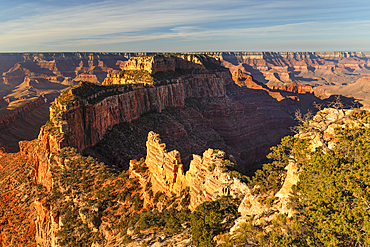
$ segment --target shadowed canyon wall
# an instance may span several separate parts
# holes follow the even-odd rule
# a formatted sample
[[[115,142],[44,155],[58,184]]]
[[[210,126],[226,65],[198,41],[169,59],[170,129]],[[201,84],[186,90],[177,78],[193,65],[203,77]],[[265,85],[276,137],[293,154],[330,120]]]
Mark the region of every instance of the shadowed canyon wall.
[[[51,102],[64,90],[80,81],[89,81],[95,83],[101,83],[106,77],[108,73],[116,72],[120,71],[124,64],[131,56],[138,55],[145,55],[145,53],[0,53],[0,94],[8,104],[0,104],[0,112],[1,122],[7,123],[0,135],[0,142],[17,149],[19,140],[31,140],[36,138],[40,128],[49,118],[48,108]],[[42,107],[38,102],[38,97],[43,97],[49,99]],[[24,128],[28,130],[26,136],[21,133]]]
[[[333,95],[342,95],[348,97],[354,97],[367,107],[370,107],[369,93],[365,82],[370,73],[370,52],[223,52],[221,53],[209,53],[221,58],[223,65],[233,71],[240,69],[244,72],[251,74],[255,80],[262,82],[270,86],[282,86],[294,82],[304,86],[312,86],[315,95],[325,99]]]
[[[161,58],[156,58],[155,63],[150,62],[155,57],[147,57],[146,62],[137,67],[137,61],[133,60],[130,64],[126,65],[129,58],[136,55],[146,55],[146,53],[4,53],[0,55],[0,70],[2,77],[0,84],[0,93],[7,104],[0,104],[0,115],[11,114],[16,115],[20,112],[15,110],[35,100],[42,95],[49,99],[45,106],[32,109],[18,117],[6,119],[14,119],[0,135],[0,142],[17,149],[17,142],[24,139],[31,140],[37,137],[38,130],[48,118],[47,106],[60,92],[81,81],[87,81],[95,83],[101,83],[106,79],[107,85],[119,81],[134,83],[138,78],[133,78],[129,73],[122,77],[117,77],[117,73],[122,70],[131,71],[148,68],[150,73],[167,71],[180,65],[184,70],[189,70],[189,64],[202,70],[202,65],[195,60],[191,63],[179,60],[165,61]],[[308,87],[302,91],[291,86],[292,81],[300,87],[312,86],[314,94],[323,98],[338,94],[359,99],[365,106],[370,105],[367,83],[370,75],[369,64],[369,53],[363,52],[220,52],[208,54],[221,60],[222,64],[233,72],[238,69],[254,78],[245,80],[239,85],[257,89],[265,83],[276,91],[268,91],[270,95],[280,101],[285,99],[278,90],[292,90],[300,92],[307,92],[311,91]],[[29,129],[27,136],[21,137],[20,129]]]
[[[237,77],[244,80],[245,84],[241,87],[232,82],[230,72],[221,66],[219,60],[200,55],[160,56],[157,61],[153,57],[135,58],[121,65],[125,73],[112,73],[106,81],[107,86],[101,86],[87,82],[80,83],[71,89],[63,92],[50,108],[50,120],[42,127],[37,140],[20,142],[20,153],[14,156],[1,154],[6,160],[7,168],[12,161],[21,160],[19,168],[27,164],[28,169],[17,181],[23,180],[45,186],[45,194],[56,188],[53,169],[60,168],[67,169],[70,162],[69,158],[63,157],[60,152],[63,147],[74,147],[79,151],[95,157],[100,161],[107,162],[109,168],[122,167],[127,168],[129,160],[146,156],[145,163],[151,173],[150,181],[153,185],[153,190],[177,195],[189,185],[191,195],[190,208],[193,209],[202,202],[215,199],[220,195],[245,193],[249,191],[224,172],[226,159],[235,159],[239,170],[246,173],[255,171],[255,163],[265,156],[271,146],[279,142],[280,138],[289,133],[289,127],[294,124],[290,111],[301,106],[302,101],[281,95],[280,101],[272,97],[276,93],[264,85],[253,81],[254,77],[238,73]],[[56,242],[55,234],[61,226],[59,214],[41,200],[37,200],[34,205],[38,216],[31,212],[26,217],[29,221],[22,231],[35,238],[39,246],[53,246]],[[145,83],[131,84],[122,84],[122,79],[126,75],[131,76],[129,70],[138,71],[146,78]],[[291,89],[285,84],[287,93],[295,93],[300,87],[293,84]],[[16,193],[17,202],[24,200],[21,191]],[[79,196],[70,199],[79,205]],[[310,92],[301,97],[315,98]],[[248,88],[247,84],[253,83],[258,88]],[[35,189],[29,185],[30,194]],[[160,141],[158,132],[166,146]],[[14,190],[9,185],[6,190]],[[187,61],[178,62],[179,58]],[[189,67],[189,62],[195,64]],[[292,108],[287,107],[292,102]],[[167,69],[167,65],[174,69]]]
[[[27,159],[32,164],[34,169],[33,178],[36,183],[43,185],[49,193],[54,188],[52,170],[53,166],[62,167],[67,161],[60,157],[59,152],[63,147],[70,146],[74,147],[81,151],[96,144],[104,138],[104,133],[115,125],[121,123],[132,123],[139,120],[141,115],[146,112],[155,110],[154,114],[160,115],[168,109],[178,113],[178,108],[195,113],[194,126],[187,126],[197,131],[202,126],[209,129],[204,135],[210,134],[218,136],[219,142],[226,147],[231,140],[223,140],[223,136],[229,135],[230,126],[226,126],[222,123],[225,116],[235,120],[227,120],[227,125],[232,125],[231,129],[238,130],[237,124],[232,122],[243,116],[246,111],[253,113],[245,115],[253,118],[257,121],[272,120],[272,122],[279,122],[264,114],[256,112],[256,105],[235,101],[227,95],[233,90],[227,87],[232,84],[230,75],[224,78],[210,71],[206,71],[187,78],[180,77],[178,81],[168,84],[155,86],[135,85],[113,85],[104,87],[88,83],[82,83],[61,95],[54,103],[51,108],[50,121],[42,127],[38,139],[30,142],[20,142],[21,155]],[[189,191],[192,195],[198,194],[191,203],[191,208],[195,208],[201,202],[215,198],[220,193],[229,193],[226,187],[230,184],[229,177],[220,191],[218,186],[202,183],[204,179],[198,180],[198,169],[204,169],[209,166],[213,156],[214,151],[208,151],[203,155],[204,162],[199,156],[195,155],[191,164],[186,181],[194,182],[179,185],[179,189],[169,188],[168,193],[179,193],[179,190],[183,190],[183,185],[200,184]],[[53,211],[41,201],[37,201],[35,205],[37,210],[36,231],[36,241],[41,246],[51,246],[56,242],[55,233],[60,226],[58,215],[54,215]],[[149,164],[151,159],[155,162],[155,150],[150,147],[155,147],[157,143],[162,154],[167,153],[153,133],[148,140],[148,151],[154,155],[147,158]],[[172,177],[172,181],[179,179],[184,170],[180,167],[181,161],[179,153],[169,152],[167,160],[173,160],[178,167],[176,177]],[[209,109],[204,111],[199,109],[197,105],[202,108],[201,100],[205,100]],[[191,100],[196,100],[190,108],[185,107]],[[158,181],[157,186],[162,184],[161,180],[153,178],[153,184]],[[210,143],[204,142],[198,149],[208,146]],[[191,146],[192,142],[184,142],[185,146]],[[193,133],[189,132],[187,137],[191,138]],[[130,152],[130,150],[118,150],[122,152]],[[208,119],[203,118],[202,114],[206,114]],[[224,71],[223,67],[219,67],[220,72]],[[213,124],[213,120],[217,120],[218,124]],[[200,190],[204,190],[204,194],[200,195]],[[206,172],[204,176],[211,176]],[[193,114],[187,116],[194,118]],[[171,179],[169,174],[165,177]],[[235,112],[239,116],[235,118]],[[198,108],[198,112],[193,111]],[[240,120],[245,122],[245,118]],[[195,137],[201,139],[199,135]],[[218,133],[215,129],[219,129]]]

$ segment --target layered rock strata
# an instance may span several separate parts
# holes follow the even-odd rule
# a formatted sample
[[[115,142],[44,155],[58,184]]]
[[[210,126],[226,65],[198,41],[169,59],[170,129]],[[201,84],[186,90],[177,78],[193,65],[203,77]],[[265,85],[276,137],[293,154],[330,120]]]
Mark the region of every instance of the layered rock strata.
[[[28,103],[27,103],[23,106],[15,109],[15,110],[5,114],[0,120],[0,131],[3,131],[19,118],[22,118],[29,114],[32,110],[48,102],[48,99],[43,95],[41,95],[34,100]]]
[[[275,110],[276,102],[266,93],[249,94],[248,90],[237,93],[237,85],[230,83],[231,78],[229,73],[222,69],[217,62],[212,65],[207,63],[212,60],[205,60],[204,67],[206,71],[195,69],[191,75],[172,78],[170,82],[165,81],[162,85],[144,85],[140,84],[100,86],[85,82],[62,94],[55,102],[50,110],[50,120],[41,130],[38,139],[31,142],[20,142],[21,154],[31,162],[34,168],[33,178],[37,184],[43,185],[48,193],[55,187],[51,171],[53,167],[63,167],[59,153],[62,148],[69,146],[81,151],[99,142],[110,128],[119,123],[129,123],[150,111],[160,112],[171,107],[185,109],[185,105],[190,103],[191,107],[187,109],[191,118],[200,118],[194,121],[183,122],[185,127],[177,133],[188,131],[189,139],[201,126],[209,128],[211,134],[217,136],[208,140],[221,141],[232,147],[243,160],[253,159],[266,151],[273,142],[277,142],[280,137],[286,133],[290,118],[281,109]],[[219,195],[233,195],[241,198],[246,192],[247,188],[235,179],[230,176],[226,169],[226,158],[224,153],[215,149],[209,149],[202,156],[194,155],[187,173],[184,172],[182,161],[179,152],[173,151],[168,153],[156,134],[150,133],[148,140],[146,163],[152,175],[153,192],[162,191],[168,194],[180,194],[186,187],[190,187],[190,208],[194,209],[198,205],[204,201],[216,199]],[[39,214],[36,226],[36,238],[39,246],[52,246],[55,239],[55,233],[60,225],[51,209],[44,205],[41,200],[35,203]],[[264,109],[269,115],[259,112],[257,101],[262,105],[261,98],[266,99]],[[251,144],[257,144],[256,154],[247,155],[249,150],[256,148]],[[273,110],[279,119],[270,115]],[[202,134],[196,133],[197,139]],[[274,134],[269,133],[274,128]],[[209,146],[209,142],[202,144]],[[264,130],[262,135],[259,130]],[[203,61],[201,56],[198,60]],[[245,97],[249,95],[254,97]]]
[[[40,127],[46,122],[49,116],[49,106],[42,106],[31,109],[25,106],[25,101],[33,102],[36,98],[44,96],[51,102],[64,90],[80,81],[88,81],[94,83],[101,83],[108,74],[120,71],[124,63],[131,57],[137,55],[144,55],[147,53],[2,53],[0,56],[0,93],[6,101],[0,100],[0,119],[8,115],[2,122],[6,124],[6,128],[0,133],[0,141],[6,145],[17,149],[19,140],[31,140],[37,138]],[[9,104],[9,107],[5,107],[5,103]],[[35,105],[34,103],[30,103],[29,106]],[[7,110],[11,107],[11,111]]]
[[[370,74],[370,54],[367,52],[224,52],[222,53],[211,53],[209,55],[218,56],[225,67],[229,68],[233,72],[239,69],[246,73],[250,73],[255,80],[262,82],[272,87],[280,86],[285,87],[285,84],[289,84],[295,82],[303,86],[311,86],[316,96],[323,98],[327,98],[331,96],[340,94],[349,97],[355,97],[361,101],[367,108],[369,105],[368,94],[359,79]],[[309,88],[303,90],[306,92]]]
[[[138,55],[149,55],[145,53],[8,53],[0,55],[0,73],[2,77],[0,84],[0,93],[8,103],[37,97],[43,94],[53,100],[61,91],[81,81],[88,81],[94,83],[102,83],[106,77],[106,83],[137,83],[138,79],[148,79],[148,84],[153,84],[159,77],[170,83],[174,76],[185,72],[200,71],[214,66],[213,62],[205,63],[196,56],[189,54],[172,56],[172,60],[165,56],[146,56],[146,58],[136,58],[128,63],[129,58]],[[370,73],[369,53],[363,52],[219,52],[207,54],[220,60],[222,64],[233,72],[239,69],[244,73],[249,73],[257,81],[266,83],[270,86],[283,86],[295,82],[303,86],[311,86],[316,95],[325,98],[329,97],[334,94],[339,94],[360,99],[362,104],[369,106],[369,102],[366,83],[360,78],[366,78]],[[23,125],[16,121],[10,124],[6,131],[10,135],[0,138],[0,141],[9,146],[16,146],[18,141],[26,139],[30,140],[37,136],[40,125],[34,129],[31,124]],[[269,92],[270,95],[285,104],[297,103],[297,98],[292,96],[287,97],[279,92]],[[20,136],[20,127],[33,133],[24,138]],[[39,109],[41,115],[48,116],[47,107]],[[248,79],[245,86],[253,88],[257,86]],[[225,78],[226,72],[219,71],[214,73]],[[145,73],[139,77],[133,72],[139,70]],[[122,69],[130,73],[119,73]],[[204,53],[197,55],[205,57]]]
[[[293,186],[299,182],[299,175],[301,172],[298,168],[296,162],[290,161],[288,165],[285,167],[286,173],[282,187],[275,193],[266,194],[246,193],[238,209],[242,216],[236,221],[236,225],[231,230],[231,234],[239,227],[239,223],[244,221],[247,217],[254,216],[254,220],[261,224],[261,222],[271,221],[278,213],[285,214],[290,217],[295,213],[294,209],[289,205],[293,191]],[[306,123],[305,129],[302,129],[296,136],[296,137],[310,140],[309,141],[309,148],[313,153],[318,148],[326,147],[330,150],[334,150],[335,144],[337,141],[335,138],[336,134],[335,133],[336,129],[343,129],[346,127],[369,126],[369,124],[365,123],[356,117],[361,116],[366,116],[366,111],[347,110],[332,108],[325,108],[317,113],[310,121]],[[273,204],[269,205],[262,203],[268,197],[274,199]]]
[[[290,83],[288,83],[281,86],[270,86],[271,89],[276,90],[280,90],[289,92],[302,94],[309,93],[313,93],[313,88],[310,86],[299,85],[298,83],[294,82]]]
[[[204,74],[213,74],[228,80],[226,83],[230,83],[231,79],[228,70],[222,67],[220,61],[212,57],[203,55],[185,54],[176,54],[172,55],[159,55],[136,57],[132,57],[125,63],[122,71],[118,73],[114,73],[108,74],[106,79],[103,81],[103,85],[120,84],[136,84],[139,82],[146,84],[155,84],[172,83],[189,77],[204,78]]]
[[[219,197],[224,195],[226,196],[230,195],[242,199],[245,194],[249,191],[248,187],[236,178],[232,178],[226,166],[230,160],[227,160],[225,152],[218,150],[209,149],[203,153],[203,156],[193,155],[193,160],[191,161],[189,170],[185,173],[181,162],[180,153],[176,150],[168,152],[166,149],[166,144],[161,142],[159,135],[153,132],[149,132],[147,143],[147,153],[145,163],[149,170],[150,174],[153,192],[163,192],[170,196],[174,194],[178,196],[188,187],[190,190],[190,203],[189,208],[193,210],[203,202],[215,200]],[[133,170],[134,163],[136,162],[132,161],[130,167],[130,171]]]
[[[189,77],[181,77],[173,81],[169,84],[158,86],[128,85],[108,91],[102,88],[102,92],[94,94],[84,99],[73,102],[67,105],[60,98],[55,101],[50,110],[51,118],[55,126],[59,126],[61,132],[63,132],[65,137],[65,145],[74,147],[81,152],[86,148],[94,145],[102,139],[107,130],[112,128],[116,124],[124,122],[130,122],[146,112],[153,111],[160,112],[168,107],[184,107],[186,98],[204,98],[225,97],[226,94],[224,85],[230,82],[225,78],[221,77],[211,73],[199,74]],[[106,97],[101,100],[98,99],[109,92],[116,95]],[[63,108],[63,116],[57,118],[55,117]],[[93,85],[89,85],[85,83],[81,87],[96,87]],[[73,88],[69,95],[74,95]]]

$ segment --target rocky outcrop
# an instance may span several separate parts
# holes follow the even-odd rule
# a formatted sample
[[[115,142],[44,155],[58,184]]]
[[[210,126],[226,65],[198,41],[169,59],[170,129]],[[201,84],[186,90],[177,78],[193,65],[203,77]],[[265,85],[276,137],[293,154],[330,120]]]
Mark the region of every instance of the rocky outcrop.
[[[36,225],[36,234],[35,238],[37,246],[48,247],[52,247],[59,246],[57,242],[56,236],[56,232],[60,229],[59,217],[57,215],[53,215],[52,211],[48,206],[37,200],[34,202],[34,206],[37,213],[37,218],[35,223]]]
[[[290,83],[288,83],[281,86],[270,86],[271,89],[276,90],[280,90],[295,93],[302,94],[309,93],[313,93],[313,88],[310,86],[299,85],[298,83],[294,82]]]
[[[249,74],[243,73],[242,70],[238,69],[239,70],[235,70],[232,74],[232,78],[235,83],[240,86],[245,86],[252,89],[262,89],[264,88],[262,83],[254,81],[252,76]]]
[[[225,195],[231,195],[242,199],[245,194],[250,191],[248,187],[237,179],[232,177],[227,169],[227,165],[233,163],[227,159],[224,151],[209,149],[203,153],[203,157],[197,155],[193,155],[193,160],[191,161],[189,170],[185,173],[181,162],[180,153],[176,150],[168,152],[165,144],[161,142],[159,135],[153,132],[149,132],[147,143],[147,153],[145,163],[149,170],[153,193],[163,192],[170,196],[175,195],[180,196],[183,191],[188,187],[190,190],[190,203],[189,208],[193,210],[203,202],[215,200],[219,197]],[[130,171],[133,171],[135,162],[133,160],[130,165]]]
[[[146,53],[0,53],[0,93],[8,103],[12,105],[12,110],[22,112],[22,109],[16,109],[24,106],[23,102],[27,100],[32,100],[43,95],[51,102],[64,90],[80,81],[87,81],[100,84],[106,77],[110,73],[120,72],[123,63],[133,56],[142,55],[146,55]],[[0,142],[17,149],[18,141],[36,139],[41,126],[47,121],[49,114],[48,107],[37,107],[24,120],[17,117],[18,121],[8,120],[3,121],[7,124],[6,129],[2,129],[0,136]],[[0,119],[10,112],[3,107],[0,111]],[[14,116],[8,116],[12,120]]]
[[[186,54],[175,54],[171,55],[157,55],[137,57],[132,57],[125,63],[122,72],[116,73],[108,74],[106,79],[103,81],[103,85],[118,84],[136,84],[139,82],[152,85],[167,83],[173,83],[178,78],[186,79],[190,75],[193,77],[204,77],[204,74],[208,74],[212,73],[220,77],[224,77],[226,83],[231,82],[230,78],[229,71],[221,66],[220,61],[212,57],[202,55]]]
[[[202,70],[206,73],[205,65],[204,67],[204,62],[200,56],[194,55],[188,55],[185,54],[181,55],[170,55],[164,56],[166,55],[158,56],[159,55],[151,56],[146,56],[134,57],[129,60],[125,65],[124,70],[145,70],[152,74],[159,72],[175,71],[179,69],[185,70],[192,69],[198,69]],[[210,59],[212,58],[203,57],[203,59]]]
[[[215,200],[221,196],[226,196],[230,195],[242,199],[245,194],[249,192],[249,188],[237,178],[233,178],[227,168],[227,166],[231,161],[227,159],[225,153],[219,150],[208,149],[208,150],[204,152],[203,156],[194,155],[190,164],[190,168],[186,175],[186,180],[190,189],[191,198],[189,207],[194,210],[197,206],[206,201],[210,201]]]
[[[61,135],[56,135],[52,132],[52,128],[50,126],[44,125],[41,130],[38,139],[31,141],[23,141],[19,143],[20,149],[20,153],[33,163],[34,169],[34,181],[36,184],[40,184],[46,187],[47,191],[51,191],[53,187],[53,183],[51,171],[51,168],[54,161],[53,157],[63,146],[63,139]]]
[[[252,126],[248,125],[242,128],[237,123],[246,123],[245,117],[249,116],[249,120],[267,124],[271,127],[279,129],[288,123],[281,123],[275,119],[263,114],[256,114],[256,109],[254,105],[243,101],[251,99],[246,98],[240,99],[240,103],[230,100],[226,100],[226,79],[208,71],[207,73],[195,74],[191,77],[179,77],[172,83],[159,86],[128,85],[109,87],[103,87],[87,83],[82,83],[73,89],[62,94],[50,108],[50,120],[41,130],[35,150],[31,152],[21,146],[21,152],[27,155],[31,155],[30,159],[35,160],[36,181],[51,190],[52,182],[48,173],[50,166],[50,158],[53,153],[67,146],[74,147],[80,152],[102,140],[105,133],[115,125],[124,122],[130,122],[139,118],[142,114],[152,111],[160,112],[169,107],[184,108],[185,100],[191,98],[198,99],[217,98],[221,99],[219,103],[207,104],[207,109],[203,109],[205,116],[214,122],[214,127],[221,135],[225,142],[239,152],[242,159],[256,160],[255,156],[261,155],[246,154],[251,147],[247,148],[246,137],[263,126]],[[278,131],[277,135],[271,136],[267,140],[263,138],[259,139],[252,137],[257,146],[268,150],[271,140],[278,140],[283,132],[287,133],[285,127],[282,132]],[[232,122],[225,121],[225,116],[232,118]],[[266,150],[261,152],[262,156],[265,155]],[[282,117],[282,111],[279,116]],[[230,130],[233,130],[231,135]]]
[[[151,176],[151,180],[153,191],[154,193],[159,191],[165,193],[169,195],[174,194],[172,193],[179,195],[181,191],[185,189],[188,184],[185,177],[185,173],[181,161],[180,153],[176,150],[170,151],[172,152],[167,152],[166,148],[166,144],[161,142],[159,135],[153,132],[149,132],[148,139],[146,144],[147,148],[147,153],[145,163],[149,169]]]
[[[30,102],[25,104],[24,106],[17,108],[13,111],[11,111],[3,116],[0,120],[0,131],[3,131],[15,121],[20,118],[22,118],[29,114],[32,110],[44,104],[48,103],[48,99],[43,95],[41,95],[41,96],[34,100]]]
[[[293,190],[293,186],[299,182],[299,174],[302,173],[295,162],[292,159],[285,168],[286,174],[283,181],[284,181],[279,191],[263,193],[254,193],[252,188],[251,193],[246,193],[243,200],[238,209],[241,214],[241,216],[236,222],[235,226],[230,230],[232,234],[246,218],[253,216],[254,223],[261,224],[261,222],[270,222],[278,214],[285,214],[289,217],[292,217],[295,212],[293,208],[289,206]],[[296,137],[310,140],[308,149],[313,153],[318,148],[323,148],[324,153],[326,151],[324,146],[333,151],[337,141],[335,138],[335,130],[339,128],[362,126],[364,124],[360,119],[368,114],[366,111],[351,110],[347,110],[332,108],[325,108],[317,113],[310,121],[305,123],[305,128],[300,131],[296,136]],[[267,199],[270,199],[272,203],[265,203]],[[254,187],[258,190],[258,186]],[[370,125],[366,123],[365,125]]]
[[[69,104],[65,104],[62,97],[57,99],[51,108],[51,121],[57,126],[64,135],[66,145],[74,147],[81,152],[88,147],[92,146],[102,139],[107,130],[112,128],[116,124],[124,122],[130,122],[146,112],[153,111],[160,112],[169,107],[184,107],[185,100],[189,98],[222,97],[226,95],[224,85],[230,82],[228,80],[208,71],[205,73],[198,73],[191,76],[181,76],[172,80],[164,85],[152,86],[145,86],[140,84],[130,85],[126,84],[119,88],[107,89],[86,83],[82,83],[77,89],[73,89],[69,93],[69,97],[76,95],[77,100]],[[100,91],[84,98],[78,97],[78,92],[83,92],[90,90]],[[136,58],[131,62],[135,64],[140,68],[142,67]],[[55,116],[61,111],[63,115],[57,118]],[[176,57],[175,62],[180,58]],[[169,57],[171,61],[174,58]],[[115,94],[110,97],[109,94]]]
[[[102,139],[107,130],[112,128],[116,124],[124,122],[129,122],[140,117],[143,114],[150,111],[155,111],[160,112],[168,107],[184,107],[185,99],[192,97],[194,98],[211,97],[225,97],[222,78],[212,77],[182,79],[177,83],[154,87],[143,87],[130,91],[104,98],[103,100],[95,104],[91,104],[86,100],[74,103],[68,106],[67,111],[63,112],[63,123],[62,130],[65,134],[66,144],[76,148],[81,151],[88,147],[92,146]],[[63,107],[58,98],[52,107],[51,114],[53,114],[55,108],[59,108]],[[93,95],[91,99],[99,96]]]
[[[55,188],[52,167],[63,167],[59,152],[64,147],[74,147],[80,152],[98,143],[111,128],[120,123],[131,123],[138,120],[143,114],[153,111],[160,113],[173,107],[172,119],[177,118],[179,123],[172,133],[172,125],[166,130],[169,135],[187,136],[189,142],[184,141],[184,146],[188,145],[190,150],[221,144],[235,153],[235,157],[246,162],[252,162],[265,155],[271,145],[277,142],[281,136],[287,133],[287,128],[291,123],[291,118],[279,108],[275,109],[279,104],[266,93],[253,92],[246,88],[238,92],[239,87],[231,82],[230,74],[217,63],[209,64],[209,60],[199,57],[204,69],[193,70],[193,74],[179,76],[155,85],[131,84],[101,86],[86,82],[80,84],[64,92],[54,103],[50,109],[50,120],[41,129],[38,139],[31,142],[20,142],[21,154],[31,162],[34,171],[33,178],[36,183],[45,187],[47,193]],[[156,134],[150,132],[147,143],[147,153],[145,164],[152,175],[150,178],[153,186],[153,192],[160,191],[170,195],[180,195],[188,186],[191,197],[189,208],[193,209],[202,202],[215,199],[221,195],[231,195],[242,198],[249,189],[232,176],[227,169],[233,159],[217,149],[208,149],[203,155],[195,154],[190,162],[189,170],[185,173],[180,154],[176,151],[166,152],[166,146],[162,144]],[[59,226],[59,220],[49,207],[40,200],[36,204],[39,215],[36,223],[36,239],[41,246],[49,246],[53,244],[55,233]],[[182,110],[188,115],[181,115],[178,109]],[[196,139],[202,145],[194,145]],[[139,179],[144,186],[144,179]],[[148,133],[144,127],[142,132]]]
[[[161,76],[170,82],[173,78],[172,70],[178,73],[210,70],[214,65],[216,60],[220,60],[224,66],[233,72],[240,69],[245,73],[249,73],[257,81],[273,86],[283,86],[294,81],[303,86],[312,86],[316,95],[325,98],[329,97],[334,94],[344,94],[348,97],[355,97],[360,99],[362,104],[369,105],[367,87],[361,83],[352,83],[369,74],[370,56],[365,52],[229,52],[208,53],[209,56],[189,54],[171,56],[167,55],[159,56],[147,56],[143,58],[137,57],[128,63],[130,57],[150,54],[144,53],[14,53],[0,54],[0,73],[2,77],[0,85],[0,94],[9,102],[26,98],[39,97],[42,93],[52,101],[62,90],[81,81],[88,81],[94,83],[101,83],[105,80],[107,84],[132,83],[139,78],[132,78],[131,73],[119,74],[120,70],[130,71],[141,70],[148,73],[139,77],[147,78],[150,85]],[[18,130],[7,129],[9,135],[4,137],[0,141],[9,146],[14,146],[22,139],[19,135],[20,124],[13,122],[10,126]],[[286,104],[286,96],[278,92],[268,92],[271,96]],[[34,133],[25,139],[31,140],[37,136],[39,127],[35,128],[29,126],[21,126]],[[229,71],[216,71],[214,74],[230,81]],[[244,80],[250,88],[260,87],[249,80]],[[39,108],[43,115],[48,115],[47,108]],[[203,63],[201,57],[208,57],[209,62]],[[293,97],[287,100],[291,103],[298,103]],[[29,78],[32,83],[26,83]]]

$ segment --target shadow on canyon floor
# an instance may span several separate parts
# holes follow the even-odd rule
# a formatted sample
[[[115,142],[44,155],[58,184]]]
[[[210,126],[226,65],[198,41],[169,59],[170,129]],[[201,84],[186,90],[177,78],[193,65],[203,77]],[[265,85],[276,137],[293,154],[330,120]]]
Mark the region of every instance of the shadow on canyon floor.
[[[204,100],[187,100],[184,108],[169,108],[161,112],[148,112],[130,123],[126,122],[115,126],[105,134],[104,138],[96,145],[85,150],[84,155],[96,158],[114,168],[128,169],[130,159],[139,159],[146,156],[146,141],[149,130],[159,134],[168,151],[176,150],[180,152],[184,170],[188,170],[193,154],[201,155],[207,148],[220,149],[234,156],[238,164],[238,170],[247,175],[253,175],[256,170],[261,168],[264,163],[268,162],[266,157],[271,147],[279,143],[281,138],[292,133],[290,128],[299,123],[293,120],[296,111],[300,110],[303,114],[310,110],[314,115],[317,111],[314,102],[323,108],[331,105],[339,97],[334,95],[326,99],[321,99],[309,93],[303,94],[297,94],[283,91],[275,90],[287,98],[287,102],[274,100],[265,90],[242,88],[243,93],[238,92],[239,88],[232,87],[228,89],[232,102],[216,102],[210,99]],[[345,108],[357,107],[361,106],[355,98],[339,96]],[[296,96],[299,100],[290,100],[287,96]],[[224,108],[219,109],[222,104],[228,105]],[[232,114],[221,113],[227,111]],[[256,99],[252,97],[261,97]],[[246,98],[248,94],[250,98]]]

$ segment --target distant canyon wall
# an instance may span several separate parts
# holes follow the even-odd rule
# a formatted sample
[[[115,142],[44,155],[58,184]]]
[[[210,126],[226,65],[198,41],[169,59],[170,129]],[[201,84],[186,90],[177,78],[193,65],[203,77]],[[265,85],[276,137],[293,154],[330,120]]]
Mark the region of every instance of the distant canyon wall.
[[[120,71],[124,64],[130,57],[138,55],[144,55],[147,53],[78,53],[0,53],[0,94],[4,100],[0,102],[1,109],[0,110],[1,125],[0,142],[17,149],[19,140],[31,140],[37,138],[40,127],[47,121],[49,116],[48,105],[64,90],[80,81],[88,81],[94,83],[101,83],[106,77],[108,73],[116,72]],[[38,97],[48,98],[48,102],[44,106],[40,106]],[[5,103],[9,104],[8,108]]]
[[[293,82],[303,86],[311,86],[315,95],[321,98],[327,98],[333,95],[342,95],[359,101],[366,108],[370,108],[370,96],[366,81],[370,74],[370,52],[225,52],[219,53],[215,52],[209,54],[220,58],[224,66],[228,68],[233,72],[239,69],[243,72],[252,75],[254,79],[265,84],[270,87],[277,87],[284,86]]]
[[[13,100],[23,97],[28,98],[30,93],[34,96],[38,96],[40,92],[47,93],[49,89],[60,90],[64,88],[55,88],[57,84],[69,86],[80,81],[88,81],[96,83],[101,83],[106,77],[108,73],[116,72],[120,71],[123,65],[131,56],[146,55],[146,53],[105,53],[101,52],[89,53],[81,53],[77,52],[75,53],[0,53],[0,72],[1,76],[0,85],[0,94]],[[31,80],[39,80],[39,85],[29,85]]]
[[[243,164],[250,164],[264,156],[270,147],[288,132],[288,127],[293,122],[290,116],[281,109],[278,102],[263,91],[257,92],[246,87],[240,88],[231,81],[231,74],[216,63],[216,70],[207,70],[174,79],[168,82],[151,85],[114,85],[100,86],[86,81],[61,94],[53,104],[50,111],[50,120],[43,126],[37,139],[30,142],[20,142],[21,155],[33,164],[32,179],[38,184],[44,185],[49,193],[55,186],[52,171],[52,167],[63,167],[64,161],[59,152],[64,147],[74,147],[80,152],[102,140],[106,133],[120,123],[129,123],[139,119],[146,113],[153,111],[160,112],[172,107],[174,112],[181,113],[188,101],[193,100],[195,105],[188,107],[189,115],[182,115],[178,118],[184,121],[178,131],[172,129],[175,125],[165,125],[166,132],[173,132],[181,138],[203,138],[204,145],[211,145],[213,140],[217,140],[232,151]],[[188,186],[191,187],[189,192],[191,196],[190,208],[193,209],[202,202],[215,199],[220,195],[236,195],[241,198],[248,191],[247,187],[225,173],[224,161],[226,157],[223,151],[209,149],[201,155],[197,154],[192,157],[189,169],[185,174],[179,151],[168,151],[156,134],[145,132],[148,137],[146,163],[154,175],[151,179],[154,189],[170,194],[178,194]],[[37,211],[36,230],[36,241],[39,246],[53,246],[56,242],[55,233],[58,229],[58,215],[53,215],[52,208],[46,208],[42,201],[35,201],[35,207]],[[181,146],[195,146],[193,142],[180,142]],[[123,149],[119,152],[131,152]],[[162,174],[156,171],[162,169]]]

